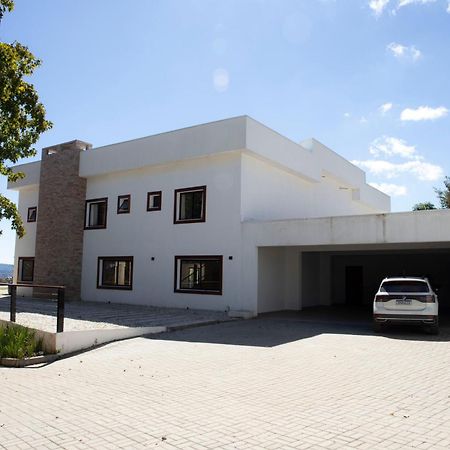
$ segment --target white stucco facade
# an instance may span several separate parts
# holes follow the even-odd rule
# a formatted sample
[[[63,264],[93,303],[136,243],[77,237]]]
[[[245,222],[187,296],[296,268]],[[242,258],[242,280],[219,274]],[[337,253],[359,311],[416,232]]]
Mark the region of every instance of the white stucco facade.
[[[450,241],[450,219],[446,212],[390,214],[390,197],[367,185],[364,172],[314,139],[295,143],[247,116],[242,116],[98,148],[87,149],[80,154],[79,176],[87,180],[86,199],[108,198],[107,225],[105,229],[88,229],[84,231],[81,291],[83,300],[222,310],[246,310],[254,313],[285,309],[300,309],[312,300],[303,298],[308,271],[326,273],[330,270],[325,255],[299,257],[299,249],[325,246],[429,243]],[[223,258],[221,295],[174,292],[175,256],[219,255]],[[133,281],[131,290],[98,289],[98,257],[133,256]],[[174,193],[176,189],[206,185],[206,221],[195,223],[174,223]],[[28,177],[8,186],[19,191],[19,210],[24,218],[29,207],[38,206],[39,162],[17,167]],[[16,258],[34,256],[36,223],[26,223],[27,236],[16,243]],[[162,191],[161,211],[146,211],[147,192]],[[117,214],[117,200],[119,195],[131,195],[130,214]],[[319,297],[312,303],[326,303],[331,295],[326,287],[312,295]],[[308,262],[309,268],[301,269]]]

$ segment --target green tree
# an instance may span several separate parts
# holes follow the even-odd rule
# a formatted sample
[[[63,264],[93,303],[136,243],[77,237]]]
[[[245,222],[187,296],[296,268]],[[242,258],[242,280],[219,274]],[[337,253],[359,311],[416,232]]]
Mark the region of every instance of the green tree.
[[[33,156],[37,153],[33,146],[38,140],[42,133],[51,128],[52,124],[45,117],[45,108],[39,101],[38,95],[33,85],[25,81],[24,78],[32,75],[35,69],[42,63],[29,51],[27,47],[17,42],[10,43],[0,42],[0,175],[7,176],[9,181],[15,181],[24,177],[24,173],[15,173],[10,165],[16,163],[19,159]],[[22,220],[14,203],[0,194],[0,219],[11,219],[12,227],[21,238],[24,234],[24,229]],[[14,5],[13,0],[0,0],[0,22],[5,13],[13,11]]]
[[[432,210],[436,209],[435,205],[430,202],[421,202],[423,203],[418,203],[413,206],[413,211],[426,210]]]
[[[444,189],[442,189],[434,188],[436,194],[439,200],[442,209],[443,208],[450,208],[450,177],[446,176],[443,182],[444,184]]]

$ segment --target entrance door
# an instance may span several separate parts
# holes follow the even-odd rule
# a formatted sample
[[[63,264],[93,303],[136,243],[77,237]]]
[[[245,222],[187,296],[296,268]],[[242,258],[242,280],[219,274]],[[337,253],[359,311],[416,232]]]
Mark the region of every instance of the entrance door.
[[[363,303],[363,266],[346,266],[345,277],[346,304],[351,305],[359,305]]]

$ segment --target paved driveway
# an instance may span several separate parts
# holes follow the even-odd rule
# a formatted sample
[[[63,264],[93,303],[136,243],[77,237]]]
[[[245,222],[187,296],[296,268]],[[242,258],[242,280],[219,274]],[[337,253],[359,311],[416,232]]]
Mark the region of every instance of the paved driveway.
[[[271,317],[248,321],[233,322],[176,332],[151,338],[138,338],[107,345],[90,352],[56,362],[41,368],[13,369],[0,368],[0,448],[212,448],[237,449],[346,448],[373,449],[417,448],[448,449],[450,445],[450,338],[448,332],[436,337],[401,329],[384,336],[374,336],[365,325],[303,322],[294,317]]]

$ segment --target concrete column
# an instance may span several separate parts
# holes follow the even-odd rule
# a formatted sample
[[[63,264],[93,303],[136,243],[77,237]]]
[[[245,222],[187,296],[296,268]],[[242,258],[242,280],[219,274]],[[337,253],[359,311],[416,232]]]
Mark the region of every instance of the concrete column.
[[[285,282],[284,309],[287,310],[294,310],[296,311],[300,309],[300,292],[299,294],[300,283],[299,250],[295,247],[285,247],[285,268],[284,272]]]
[[[328,306],[331,305],[331,258],[329,254],[325,253],[320,253],[320,305]]]
[[[66,298],[70,300],[79,300],[81,287],[81,272],[83,245],[85,205],[86,193],[86,179],[79,177],[79,167],[80,153],[92,145],[78,140],[73,141],[42,149],[36,240],[34,283],[39,284],[66,285]],[[39,295],[39,290],[35,289],[34,295]]]
[[[299,251],[297,255],[298,267],[298,309],[301,311],[303,308],[303,252]]]
[[[239,301],[242,310],[251,311],[255,316],[258,312],[258,248],[251,243],[245,243],[242,248],[241,255],[241,266],[239,284]]]

